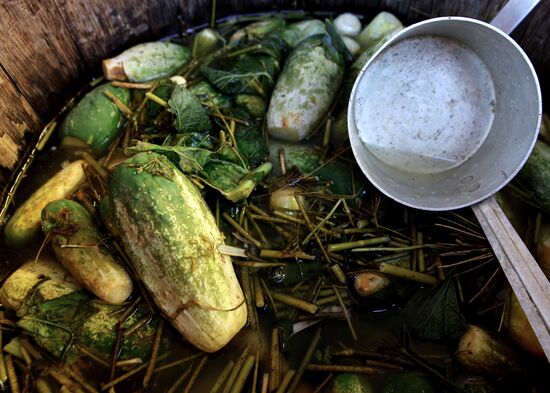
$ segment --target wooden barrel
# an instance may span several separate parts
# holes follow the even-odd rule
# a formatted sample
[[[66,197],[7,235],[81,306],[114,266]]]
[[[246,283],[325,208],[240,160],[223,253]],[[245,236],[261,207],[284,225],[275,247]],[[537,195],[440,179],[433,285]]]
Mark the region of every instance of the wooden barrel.
[[[183,27],[209,21],[213,0],[150,0],[146,1],[126,0],[40,0],[1,0],[0,6],[0,200],[4,200],[10,182],[31,146],[35,143],[39,131],[58,111],[69,98],[92,77],[100,74],[100,60],[140,41],[158,38],[179,30]],[[447,15],[466,16],[488,21],[503,7],[505,0],[275,0],[218,0],[217,17],[230,14],[298,8],[310,11],[328,11],[339,12],[344,10],[371,15],[383,9],[392,12],[407,24],[431,17]],[[550,27],[550,0],[544,0],[513,34],[532,60],[539,75],[545,96],[550,96]]]

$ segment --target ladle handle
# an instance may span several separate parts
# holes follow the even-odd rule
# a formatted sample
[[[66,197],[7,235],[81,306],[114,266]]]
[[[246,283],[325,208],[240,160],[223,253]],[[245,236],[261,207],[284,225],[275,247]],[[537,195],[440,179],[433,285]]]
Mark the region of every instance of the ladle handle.
[[[504,32],[509,35],[523,20],[541,0],[509,0],[493,19],[490,23]]]
[[[500,264],[540,343],[548,360],[550,361],[550,283],[517,233],[494,198],[491,197],[480,203],[472,206],[474,212]]]

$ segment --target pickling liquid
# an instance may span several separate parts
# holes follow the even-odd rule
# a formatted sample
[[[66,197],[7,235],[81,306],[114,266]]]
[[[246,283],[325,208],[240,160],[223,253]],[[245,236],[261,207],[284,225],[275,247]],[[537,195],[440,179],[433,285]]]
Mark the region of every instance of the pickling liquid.
[[[421,36],[402,40],[379,54],[366,70],[356,89],[356,99],[354,113],[360,138],[373,155],[385,163],[400,170],[417,173],[433,173],[445,171],[459,165],[470,158],[481,146],[489,133],[493,122],[496,102],[492,78],[484,62],[469,48],[451,39],[434,36]]]

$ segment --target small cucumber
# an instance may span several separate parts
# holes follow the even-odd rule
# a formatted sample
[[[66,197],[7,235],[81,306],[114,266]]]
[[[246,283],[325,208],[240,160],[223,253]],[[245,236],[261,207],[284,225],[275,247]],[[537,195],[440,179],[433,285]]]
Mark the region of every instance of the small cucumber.
[[[124,51],[118,55],[112,58],[103,60],[102,65],[104,77],[108,80],[119,80],[123,81],[128,80],[132,82],[142,82],[171,76],[177,73],[189,60],[191,56],[191,51],[187,48],[180,45],[169,42],[149,42],[136,45]]]
[[[60,128],[60,135],[62,139],[62,144],[74,145],[75,142],[88,145],[92,150],[95,155],[100,156],[104,154],[117,135],[123,115],[113,101],[104,94],[109,91],[127,106],[130,100],[130,93],[128,89],[114,87],[109,83],[98,86],[84,96],[70,111],[65,117]]]
[[[51,247],[60,262],[84,287],[101,299],[109,303],[116,304],[121,303],[129,297],[133,287],[131,278],[125,270],[115,260],[108,250],[100,244],[103,237],[95,226],[88,211],[81,205],[71,200],[62,199],[49,203],[42,212],[42,227],[45,234],[51,236]]]
[[[0,288],[0,303],[4,306],[18,312],[32,293],[33,301],[48,301],[76,291],[81,290],[80,286],[63,266],[56,261],[54,256],[47,253],[42,253],[36,261],[34,259],[23,264],[6,279]]]
[[[75,192],[78,188],[85,180],[85,176],[83,168],[85,164],[83,160],[78,160],[70,164],[58,172],[29,197],[16,211],[7,224],[4,229],[4,239],[7,246],[21,248],[26,246],[37,240],[41,232],[41,213],[43,209],[48,203],[59,199],[68,197]]]

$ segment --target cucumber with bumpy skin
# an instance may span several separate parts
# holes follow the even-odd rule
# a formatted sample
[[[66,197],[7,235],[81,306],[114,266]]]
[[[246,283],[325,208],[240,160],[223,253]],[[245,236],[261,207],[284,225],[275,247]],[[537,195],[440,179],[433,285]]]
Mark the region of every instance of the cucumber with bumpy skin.
[[[532,193],[536,201],[544,212],[550,215],[550,146],[541,140],[537,141],[529,158],[516,178],[526,187],[524,188],[528,190]]]
[[[149,42],[136,45],[124,51],[118,55],[112,58],[103,60],[102,66],[105,79],[110,80],[128,80],[132,82],[142,82],[171,76],[177,73],[191,58],[191,51],[187,48],[180,45],[169,42]]]
[[[48,203],[58,199],[68,197],[75,192],[78,188],[85,180],[85,174],[83,168],[85,164],[83,160],[79,160],[73,162],[59,171],[30,196],[16,211],[4,228],[4,239],[7,246],[21,248],[26,246],[37,240],[41,232],[41,214],[42,210]]]
[[[123,267],[118,264],[110,253],[101,243],[103,237],[95,226],[88,211],[81,205],[71,200],[58,200],[47,205],[42,212],[42,227],[45,234],[51,237],[51,247],[62,265],[87,289],[106,302],[115,304],[121,303],[129,297],[132,291],[133,285],[130,277]]]
[[[296,46],[289,56],[275,86],[269,105],[267,116],[267,127],[269,134],[281,139],[291,141],[299,141],[311,136],[317,128],[329,110],[336,95],[344,74],[344,59],[329,34],[312,36],[304,40]]]
[[[236,277],[230,258],[217,250],[224,240],[212,214],[196,187],[165,156],[152,152],[137,154],[115,168],[112,174],[109,188],[115,223],[125,248],[136,271],[156,303],[177,330],[195,346],[207,352],[214,352],[223,347],[246,323],[247,313],[243,294]]]
[[[106,152],[112,141],[116,138],[123,115],[115,104],[105,93],[108,91],[118,98],[123,104],[128,105],[130,98],[130,93],[128,89],[114,87],[109,83],[98,86],[84,96],[70,111],[65,117],[60,127],[60,135],[62,139],[62,144],[69,145],[80,144],[89,146],[95,155],[100,156]]]
[[[42,253],[37,260],[34,259],[24,263],[7,278],[0,288],[0,304],[17,312],[23,307],[28,297],[32,295],[33,301],[36,302],[48,301],[76,291],[81,290],[80,286],[69,273],[69,272],[56,261],[54,256],[47,253]]]

